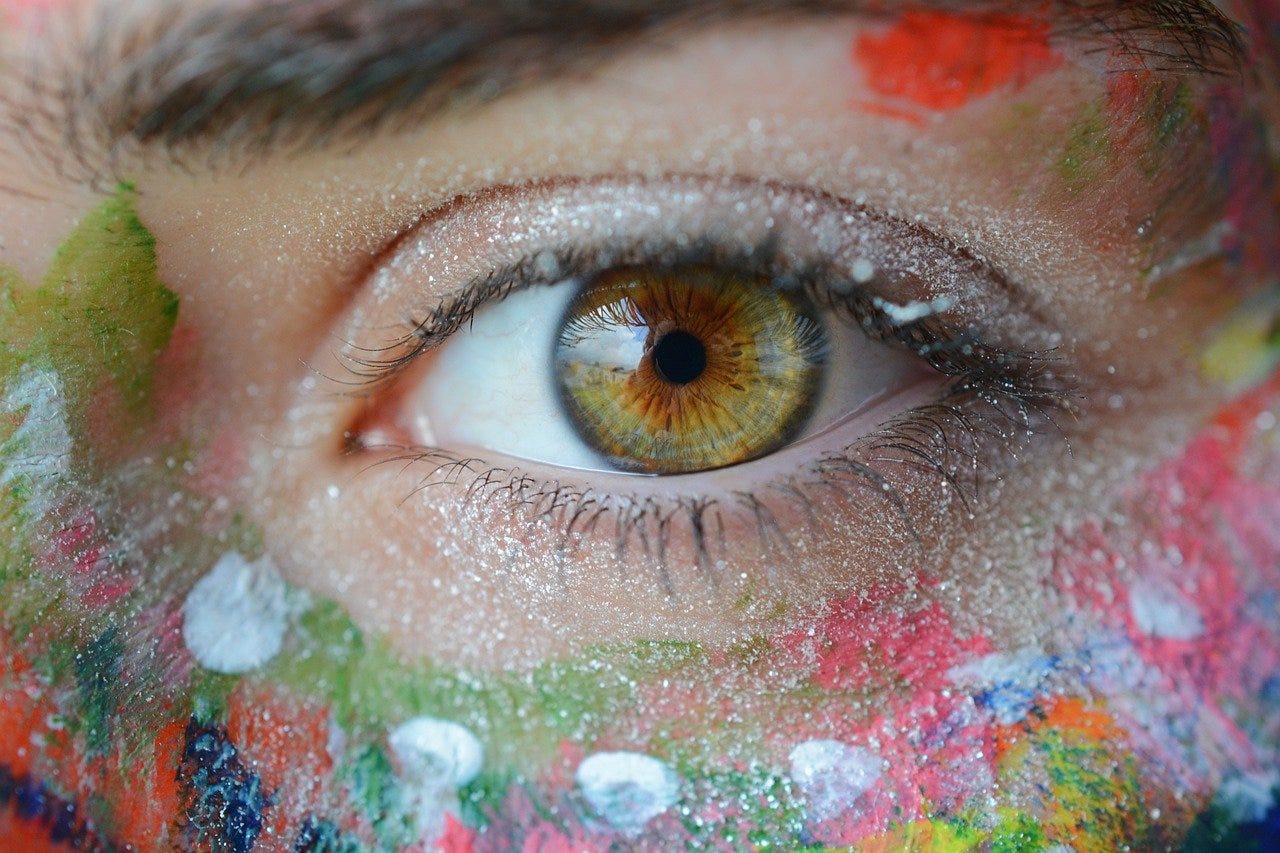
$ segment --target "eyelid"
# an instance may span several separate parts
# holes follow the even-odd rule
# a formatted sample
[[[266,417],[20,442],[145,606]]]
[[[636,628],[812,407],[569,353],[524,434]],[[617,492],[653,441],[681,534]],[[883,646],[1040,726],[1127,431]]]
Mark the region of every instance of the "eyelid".
[[[615,266],[638,265],[668,269],[701,264],[769,276],[807,288],[833,308],[841,298],[863,304],[857,320],[888,339],[895,326],[890,317],[896,306],[932,306],[917,328],[947,323],[953,333],[979,327],[988,345],[994,350],[1051,349],[1063,336],[1035,311],[1027,294],[978,254],[918,223],[819,191],[753,179],[711,179],[678,175],[658,180],[629,177],[549,182],[492,188],[476,196],[458,200],[423,219],[373,277],[372,288],[379,296],[405,303],[395,312],[408,333],[349,357],[356,379],[372,386],[391,378],[462,326],[481,306],[525,287],[559,284]],[[418,293],[455,281],[467,282],[424,311]]]
[[[400,500],[437,487],[477,524],[516,525],[559,555],[608,545],[617,560],[634,545],[658,561],[664,579],[667,565],[713,566],[730,545],[755,531],[766,549],[797,534],[826,536],[829,525],[876,518],[917,535],[948,512],[967,509],[979,479],[1020,459],[1038,435],[1063,436],[1056,418],[1074,413],[1075,378],[1049,346],[1036,345],[1057,333],[1033,312],[1017,287],[977,254],[919,224],[823,192],[749,179],[675,178],[659,180],[609,178],[503,187],[461,199],[432,213],[398,243],[370,279],[343,326],[351,345],[339,353],[370,393],[364,405],[351,404],[340,451],[352,457],[352,474],[377,468],[408,475],[416,483]],[[518,285],[560,281],[567,258],[596,273],[634,258],[643,264],[708,255],[773,263],[797,276],[806,271],[848,284],[868,316],[898,321],[869,328],[933,359],[939,375],[865,413],[799,440],[753,462],[697,473],[661,477],[573,472],[478,448],[429,446],[407,439],[389,415],[421,371],[435,368],[433,349],[465,324],[479,306]],[[880,276],[853,275],[858,260],[867,260]],[[920,307],[911,303],[928,303],[927,315],[904,320]],[[403,380],[381,385],[417,362]]]

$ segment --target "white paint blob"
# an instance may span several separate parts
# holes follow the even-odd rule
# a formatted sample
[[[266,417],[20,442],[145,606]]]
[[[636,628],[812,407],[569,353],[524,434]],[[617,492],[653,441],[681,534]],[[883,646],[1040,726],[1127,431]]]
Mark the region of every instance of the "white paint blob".
[[[458,811],[457,789],[476,778],[483,766],[484,752],[482,743],[468,728],[452,721],[423,716],[414,718],[395,728],[388,736],[388,743],[399,772],[404,809],[413,817],[416,832],[421,840],[431,841],[440,837],[445,827],[445,814]]]
[[[1169,586],[1141,579],[1134,583],[1130,589],[1130,610],[1137,628],[1147,635],[1165,639],[1188,640],[1197,638],[1204,633],[1205,628],[1202,616],[1194,604],[1178,591]]]
[[[271,660],[280,650],[288,620],[287,588],[284,582],[266,557],[251,563],[237,552],[228,552],[222,556],[210,571],[192,588],[183,606],[183,638],[188,648],[199,663],[207,669],[226,674],[241,674],[261,666]]]
[[[865,284],[870,282],[876,275],[876,269],[875,265],[871,260],[864,258],[858,258],[853,263],[851,267],[851,273],[853,280],[859,284]]]
[[[880,779],[884,764],[882,758],[869,750],[833,740],[812,740],[799,743],[789,754],[791,778],[802,792],[807,804],[806,814],[810,821],[819,822],[838,816],[854,805]]]
[[[425,779],[438,780],[446,787],[457,788],[470,782],[478,775],[483,765],[484,752],[482,744],[470,730],[456,722],[424,716],[411,719],[392,731],[388,739],[391,750],[398,762],[401,774],[407,779]]]
[[[914,301],[901,305],[878,298],[874,300],[876,306],[882,310],[888,317],[896,323],[903,324],[917,321],[949,309],[952,304],[952,300],[942,297],[929,301]]]
[[[679,776],[661,760],[639,753],[621,751],[596,753],[586,758],[580,765],[576,774],[577,783],[590,806],[614,828],[626,832],[638,831],[650,820],[670,808],[678,800],[680,784]]]

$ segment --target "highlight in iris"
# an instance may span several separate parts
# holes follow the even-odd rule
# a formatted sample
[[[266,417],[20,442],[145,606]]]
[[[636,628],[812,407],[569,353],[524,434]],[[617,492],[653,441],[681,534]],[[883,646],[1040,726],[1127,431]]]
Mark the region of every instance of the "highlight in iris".
[[[597,278],[570,303],[555,342],[553,367],[564,409],[581,438],[620,470],[658,475],[689,473],[737,464],[765,455],[791,440],[804,427],[820,395],[829,346],[827,332],[815,308],[803,293],[779,289],[766,278],[737,275],[701,267],[668,272],[628,267],[612,270]]]

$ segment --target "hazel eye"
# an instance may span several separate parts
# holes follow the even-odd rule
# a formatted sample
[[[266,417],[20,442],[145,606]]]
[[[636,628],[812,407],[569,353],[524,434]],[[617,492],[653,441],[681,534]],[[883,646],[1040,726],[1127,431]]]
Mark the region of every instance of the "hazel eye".
[[[481,308],[432,355],[425,374],[402,401],[400,418],[415,444],[486,453],[569,468],[655,475],[691,474],[759,459],[808,435],[819,433],[907,388],[939,379],[911,355],[872,340],[853,324],[819,305],[805,293],[759,276],[701,266],[657,270],[629,264],[580,281],[525,288]]]
[[[676,474],[718,468],[756,458],[780,446],[802,429],[813,409],[823,381],[829,343],[825,327],[805,294],[772,288],[767,282],[702,268],[660,273],[638,269],[613,270],[585,289],[570,304],[554,345],[553,368],[564,409],[579,437],[617,469],[650,474]]]
[[[777,480],[780,471],[754,468],[775,456],[772,467],[794,474],[853,447],[920,405],[978,400],[1040,400],[1038,360],[1008,345],[1040,328],[1024,317],[1014,289],[996,270],[940,234],[859,203],[794,187],[750,181],[676,176],[657,182],[626,178],[507,187],[457,201],[424,222],[374,276],[371,305],[358,316],[362,328],[407,330],[382,348],[355,347],[350,359],[359,376],[388,381],[349,431],[354,447],[427,450],[460,473],[490,463],[488,475],[558,483],[564,475],[531,469],[523,463],[655,478],[718,472],[713,482],[647,484],[637,476],[625,489],[669,496],[685,485],[700,493],[734,494],[760,480]],[[415,293],[452,284],[426,311],[412,306]],[[909,447],[936,431],[930,420],[896,445]],[[613,489],[620,484],[592,479],[590,489]]]

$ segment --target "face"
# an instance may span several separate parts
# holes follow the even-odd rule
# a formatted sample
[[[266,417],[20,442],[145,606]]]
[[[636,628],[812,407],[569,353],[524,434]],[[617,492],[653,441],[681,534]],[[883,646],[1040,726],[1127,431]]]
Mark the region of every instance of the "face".
[[[1274,844],[1280,835],[1280,198],[1275,185],[1279,10],[1272,3],[1030,4],[1023,11],[957,4],[702,4],[361,2],[7,0],[3,11],[0,143],[0,794],[0,832],[20,842],[230,850],[735,848],[857,845],[859,849],[1112,849]]]

